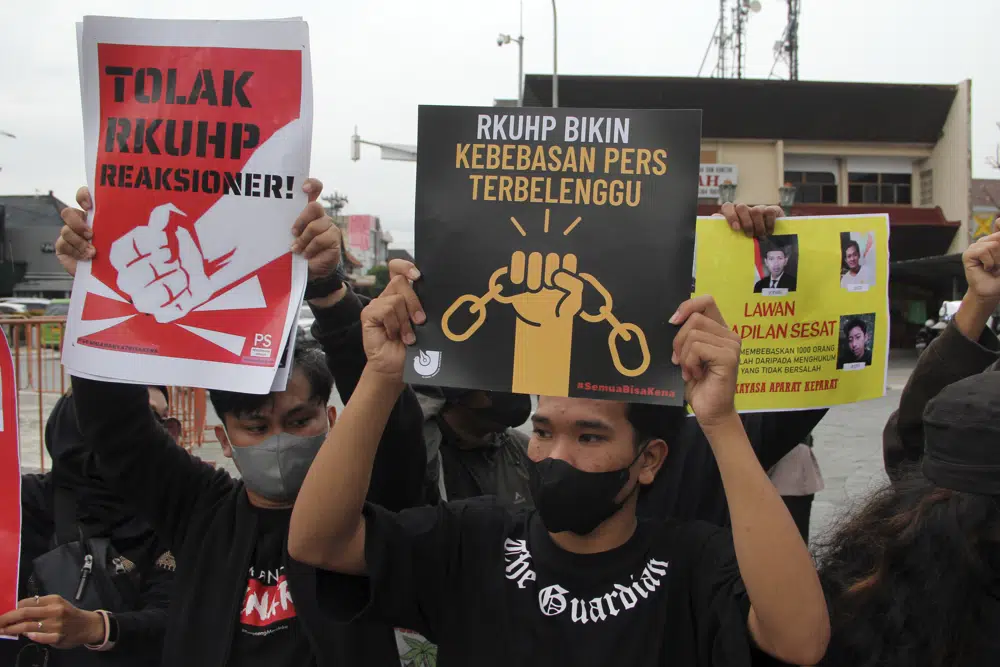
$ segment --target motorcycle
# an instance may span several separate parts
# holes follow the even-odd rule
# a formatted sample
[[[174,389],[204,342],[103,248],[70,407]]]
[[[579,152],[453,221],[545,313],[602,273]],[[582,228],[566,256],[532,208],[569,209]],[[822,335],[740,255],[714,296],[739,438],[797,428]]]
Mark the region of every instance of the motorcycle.
[[[937,321],[930,319],[925,322],[924,326],[920,329],[916,335],[916,341],[915,348],[920,355],[930,344],[947,326],[947,322]]]

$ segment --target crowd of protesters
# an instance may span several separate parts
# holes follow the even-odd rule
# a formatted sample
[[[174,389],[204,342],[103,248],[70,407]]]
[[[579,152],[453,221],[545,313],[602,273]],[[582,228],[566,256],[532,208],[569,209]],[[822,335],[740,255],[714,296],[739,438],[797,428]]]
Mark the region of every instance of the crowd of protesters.
[[[944,667],[1000,664],[1000,344],[986,323],[1000,302],[1000,229],[973,244],[963,256],[969,289],[955,318],[922,355],[883,434],[884,461],[889,480],[808,550],[809,505],[822,485],[810,438],[825,410],[737,414],[734,403],[741,345],[710,296],[691,298],[670,317],[678,332],[671,353],[685,380],[691,418],[681,408],[573,398],[519,396],[497,392],[406,386],[401,379],[405,352],[426,319],[413,285],[421,275],[412,263],[393,260],[389,287],[374,300],[354,294],[340,270],[341,234],[316,200],[323,186],[312,178],[303,185],[310,202],[292,226],[296,251],[308,259],[312,337],[297,340],[286,390],[263,396],[211,390],[223,454],[234,460],[239,479],[198,460],[178,445],[166,389],[75,378],[46,423],[45,441],[54,463],[50,474],[22,476],[22,573],[18,608],[0,613],[0,663],[23,666],[195,666],[600,665],[822,665],[828,667]],[[86,218],[92,200],[81,188],[77,208],[66,208],[56,254],[69,272],[95,255]],[[721,212],[735,232],[761,237],[771,233],[780,208],[726,204]],[[328,405],[335,387],[345,405],[342,415]],[[530,420],[531,436],[517,429]]]

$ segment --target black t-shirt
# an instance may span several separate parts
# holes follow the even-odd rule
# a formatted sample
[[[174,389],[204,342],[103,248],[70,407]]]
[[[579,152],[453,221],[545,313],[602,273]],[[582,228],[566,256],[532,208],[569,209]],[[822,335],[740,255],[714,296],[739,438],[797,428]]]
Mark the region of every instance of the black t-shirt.
[[[263,667],[307,667],[315,665],[310,645],[299,620],[289,592],[284,565],[285,540],[288,532],[291,510],[257,510],[257,539],[251,559],[246,589],[235,633],[232,654],[228,664],[232,667],[258,666]]]
[[[320,605],[338,622],[354,618],[413,629],[437,644],[437,665],[516,666],[568,664],[578,666],[750,665],[751,652],[747,621],[750,605],[738,571],[730,532],[707,524],[666,521],[641,521],[629,542],[610,552],[583,556],[566,552],[554,545],[534,511],[504,509],[487,498],[408,510],[395,514],[373,505],[365,507],[368,586],[357,586],[358,578],[323,572],[318,575]]]

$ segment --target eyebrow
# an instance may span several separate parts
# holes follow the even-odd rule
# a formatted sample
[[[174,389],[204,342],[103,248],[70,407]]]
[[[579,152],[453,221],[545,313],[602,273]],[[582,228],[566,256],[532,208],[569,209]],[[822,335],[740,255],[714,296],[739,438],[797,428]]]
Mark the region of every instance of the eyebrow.
[[[573,425],[579,429],[591,430],[610,431],[614,430],[612,426],[604,421],[593,419],[577,420]],[[536,414],[531,417],[532,422],[537,425],[546,425],[550,426],[552,422],[549,418],[541,415]]]

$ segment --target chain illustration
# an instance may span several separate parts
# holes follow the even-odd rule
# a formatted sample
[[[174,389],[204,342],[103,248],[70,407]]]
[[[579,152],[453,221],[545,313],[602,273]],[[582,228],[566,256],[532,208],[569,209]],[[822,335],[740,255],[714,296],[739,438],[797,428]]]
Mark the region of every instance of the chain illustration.
[[[648,370],[651,360],[648,345],[643,331],[635,324],[621,322],[613,313],[613,297],[597,278],[588,273],[579,273],[578,278],[594,287],[604,300],[604,304],[595,315],[582,310],[579,314],[582,319],[590,323],[608,322],[612,328],[608,340],[609,349],[615,368],[625,377],[636,377]],[[488,291],[481,296],[466,294],[456,299],[443,315],[441,324],[442,330],[446,337],[455,342],[465,342],[486,322],[486,306],[493,301],[506,304],[512,304],[516,297],[507,297],[502,294],[503,287],[498,283],[499,279],[508,273],[508,267],[503,267],[494,272],[490,278]],[[617,346],[619,338],[625,342],[631,341],[633,336],[638,340],[642,355],[642,361],[638,367],[633,369],[627,368],[622,362]],[[469,314],[477,317],[464,333],[455,333],[451,328],[449,322],[451,317],[467,303]]]
[[[509,299],[500,297],[502,287],[497,283],[498,279],[507,273],[508,269],[505,267],[498,270],[491,276],[487,293],[480,297],[473,294],[467,294],[460,297],[446,310],[442,318],[442,332],[451,340],[457,342],[463,342],[467,340],[482,326],[486,318],[486,305],[494,300],[503,303],[509,303]],[[463,304],[469,304],[469,312],[477,318],[463,334],[457,334],[452,331],[448,321]]]
[[[643,331],[633,323],[623,323],[612,313],[613,299],[609,291],[592,275],[588,273],[579,273],[580,278],[594,287],[603,298],[605,302],[596,315],[581,311],[580,316],[587,322],[596,323],[607,321],[612,328],[608,341],[610,351],[614,365],[621,374],[627,377],[636,377],[644,373],[648,368],[651,361],[648,345]],[[616,342],[617,337],[628,343],[634,334],[637,338],[642,352],[642,361],[637,369],[628,369],[621,361]]]

